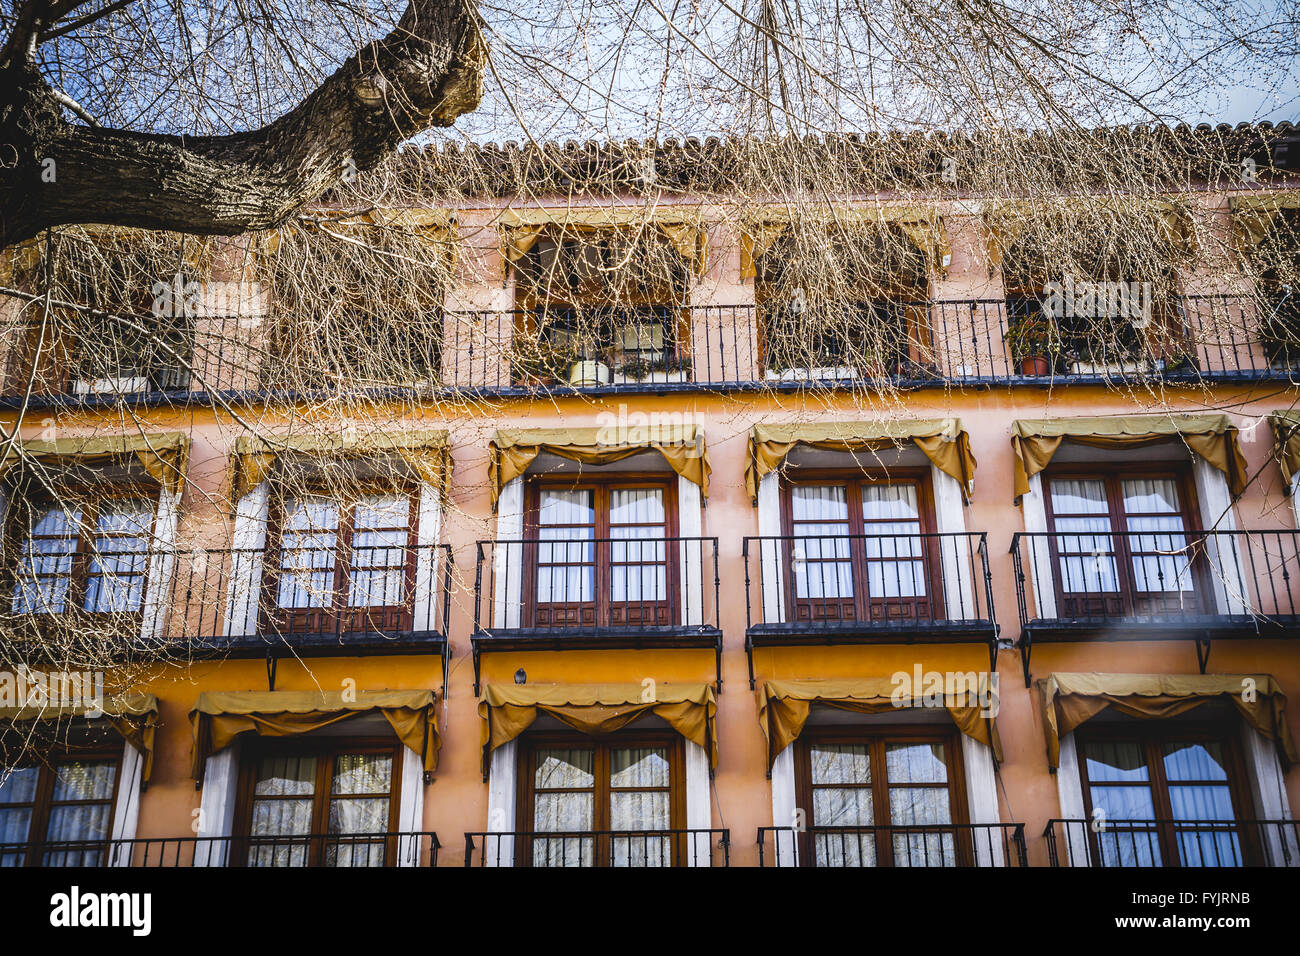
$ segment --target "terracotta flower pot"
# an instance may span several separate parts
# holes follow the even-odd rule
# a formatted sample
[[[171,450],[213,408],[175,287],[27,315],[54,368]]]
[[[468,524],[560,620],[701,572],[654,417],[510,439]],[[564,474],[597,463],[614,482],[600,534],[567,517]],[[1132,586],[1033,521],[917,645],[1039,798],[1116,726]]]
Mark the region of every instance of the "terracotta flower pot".
[[[1045,356],[1029,356],[1021,359],[1020,364],[1020,374],[1027,376],[1047,376],[1050,372],[1050,364],[1049,359]]]

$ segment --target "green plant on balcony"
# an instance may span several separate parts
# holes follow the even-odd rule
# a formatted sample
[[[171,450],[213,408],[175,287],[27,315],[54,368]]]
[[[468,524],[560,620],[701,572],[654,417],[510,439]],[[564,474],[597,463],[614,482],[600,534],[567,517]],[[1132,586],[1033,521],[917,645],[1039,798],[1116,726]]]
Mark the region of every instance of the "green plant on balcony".
[[[1021,375],[1047,375],[1055,368],[1063,353],[1063,346],[1060,335],[1055,323],[1037,314],[1018,319],[1009,325],[1007,336],[1007,343],[1013,363]]]

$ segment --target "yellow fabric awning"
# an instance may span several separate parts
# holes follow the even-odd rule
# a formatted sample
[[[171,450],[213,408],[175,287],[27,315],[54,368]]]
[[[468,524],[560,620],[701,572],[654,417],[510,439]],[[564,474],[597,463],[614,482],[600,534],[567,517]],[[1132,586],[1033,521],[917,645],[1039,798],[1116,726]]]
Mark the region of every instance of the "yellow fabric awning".
[[[969,439],[958,418],[924,420],[857,422],[827,422],[802,424],[754,425],[750,433],[746,469],[746,487],[752,501],[756,504],[759,483],[765,475],[780,468],[787,455],[799,446],[825,450],[858,453],[875,451],[906,440],[914,443],[937,468],[958,480],[968,501],[972,493],[976,462],[970,450]]]
[[[530,251],[549,226],[569,231],[630,230],[650,225],[662,234],[696,275],[703,275],[708,267],[708,235],[706,225],[697,210],[669,207],[614,206],[610,207],[575,207],[508,210],[502,214],[498,226],[501,237],[501,252],[506,264],[516,263]]]
[[[1300,411],[1292,410],[1275,410],[1270,415],[1270,422],[1274,430],[1276,443],[1276,451],[1288,491],[1295,474],[1300,473]]]
[[[801,735],[814,703],[859,714],[880,714],[929,705],[920,687],[909,696],[896,694],[897,686],[890,677],[829,680],[788,680],[766,681],[758,693],[759,722],[767,743],[767,765],[769,770],[779,754]],[[952,687],[943,692],[942,706],[947,710],[960,732],[991,748],[995,759],[1002,760],[1001,744],[995,723],[972,696],[978,696],[978,687],[962,694]],[[979,676],[987,681],[988,673],[980,672]]]
[[[942,218],[936,209],[917,206],[856,206],[824,210],[801,210],[798,216],[800,222],[824,227],[833,224],[848,226],[896,225],[916,248],[939,268],[951,254],[950,241]],[[742,226],[740,239],[741,279],[751,279],[757,275],[757,262],[790,226],[793,210],[789,207],[771,206],[746,212],[750,222]]]
[[[1278,215],[1285,210],[1300,209],[1300,192],[1291,191],[1287,192],[1267,192],[1246,196],[1234,196],[1230,198],[1230,208],[1232,217],[1234,238],[1239,248],[1245,251],[1259,245],[1271,230]]]
[[[498,430],[489,443],[489,476],[491,504],[494,511],[502,488],[510,481],[524,474],[538,455],[544,452],[587,465],[605,465],[650,450],[660,453],[673,471],[700,487],[703,495],[708,496],[710,469],[703,430],[694,425],[652,425],[635,425],[602,427]]]
[[[1059,766],[1060,739],[1107,708],[1135,718],[1160,719],[1174,717],[1214,700],[1230,701],[1252,727],[1273,741],[1286,768],[1300,763],[1285,715],[1286,695],[1270,675],[1220,675],[1055,673],[1037,682],[1044,709],[1044,727],[1049,765],[1053,770]]]
[[[436,719],[436,694],[430,690],[384,690],[351,692],[313,691],[202,692],[189,716],[192,726],[192,775],[201,782],[206,758],[228,746],[239,735],[249,733],[271,737],[291,736],[311,732],[368,712],[379,711],[403,744],[420,755],[426,772],[435,770],[441,742]]]
[[[658,716],[684,737],[702,747],[709,756],[710,766],[717,766],[716,718],[717,703],[713,685],[705,683],[659,683],[652,686],[638,683],[515,685],[488,684],[478,705],[482,726],[482,772],[487,775],[492,751],[522,734],[542,714],[548,714],[579,731],[588,734],[610,734],[648,713]]]
[[[159,711],[158,699],[153,695],[141,693],[106,694],[102,704],[102,718],[126,741],[142,754],[141,787],[148,786],[153,770],[155,737]],[[44,721],[59,722],[86,718],[87,702],[77,703],[33,703],[22,706],[0,707],[0,732],[10,729],[13,725],[30,721]]]
[[[1098,448],[1134,448],[1176,439],[1184,441],[1189,449],[1226,474],[1233,496],[1243,493],[1247,480],[1247,466],[1237,440],[1237,428],[1225,414],[1199,415],[1166,415],[1124,416],[1014,421],[1012,427],[1012,442],[1014,458],[1014,496],[1017,500],[1029,491],[1029,479],[1046,468],[1065,439]]]
[[[294,454],[312,458],[359,458],[391,452],[399,456],[420,480],[440,488],[445,498],[450,489],[450,451],[447,431],[440,429],[427,429],[393,434],[375,433],[361,435],[301,434],[278,436],[243,435],[236,439],[232,483],[233,498],[237,501],[267,478],[282,454]]]
[[[90,466],[134,456],[152,477],[175,493],[183,487],[190,447],[189,436],[180,432],[167,432],[108,436],[66,437],[57,439],[17,439],[9,446],[0,462],[0,478],[29,461],[47,466],[64,467],[75,463]]]

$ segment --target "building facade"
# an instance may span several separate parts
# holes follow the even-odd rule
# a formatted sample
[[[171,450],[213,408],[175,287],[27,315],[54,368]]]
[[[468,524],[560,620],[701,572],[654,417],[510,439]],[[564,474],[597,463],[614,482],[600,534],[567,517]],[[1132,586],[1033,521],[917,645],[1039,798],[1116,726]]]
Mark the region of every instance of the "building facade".
[[[1275,330],[1288,294],[1233,275],[1204,245],[1173,263],[1171,293],[1152,309],[1139,288],[1120,288],[1087,329],[1071,320],[1121,275],[1025,277],[981,202],[844,201],[846,217],[902,238],[895,288],[837,302],[813,333],[799,325],[808,307],[776,293],[794,224],[774,205],[737,220],[702,201],[646,205],[619,200],[470,201],[415,213],[455,250],[443,301],[393,334],[425,364],[372,391],[362,420],[303,385],[285,389],[273,374],[297,353],[267,333],[265,290],[220,308],[206,285],[188,324],[165,342],[80,361],[77,334],[44,335],[17,306],[7,339],[5,429],[19,428],[4,462],[9,642],[36,646],[54,622],[132,647],[131,686],[113,685],[98,707],[57,694],[8,700],[7,728],[58,727],[14,762],[0,787],[0,861],[7,864],[208,865],[1172,866],[1300,864],[1295,694],[1300,692],[1300,536],[1295,355]],[[1276,182],[1188,196],[1226,250],[1258,243],[1293,220],[1300,193]],[[668,263],[611,306],[584,298],[619,269],[568,247],[572,237],[624,236],[634,222]],[[39,683],[39,655],[11,683]]]

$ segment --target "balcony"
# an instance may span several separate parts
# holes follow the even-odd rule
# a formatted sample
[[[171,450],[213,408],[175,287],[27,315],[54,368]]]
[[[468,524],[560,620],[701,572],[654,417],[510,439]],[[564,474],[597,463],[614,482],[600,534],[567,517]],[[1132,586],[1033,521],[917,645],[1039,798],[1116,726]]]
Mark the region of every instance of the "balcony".
[[[93,592],[96,611],[91,613],[92,591],[76,604],[62,596],[70,592],[55,579],[43,579],[11,597],[4,622],[17,639],[47,635],[51,629],[70,628],[102,635],[127,651],[163,656],[188,654],[275,658],[289,650],[294,655],[436,653],[444,658],[444,684],[453,564],[449,545],[359,548],[336,563],[331,552],[278,553],[255,549],[132,552],[130,563],[105,557],[101,563],[122,570],[102,576]]]
[[[924,644],[983,643],[989,646],[990,670],[995,670],[998,627],[994,610],[986,535],[982,532],[889,535],[753,536],[743,539],[746,604],[746,644],[751,689],[756,685],[753,657],[754,648],[849,644]]]
[[[1294,820],[1244,821],[1116,820],[1050,819],[1044,833],[1050,866],[1135,867],[1291,867],[1300,865],[1300,823]]]
[[[809,827],[801,831],[791,827],[762,827],[758,829],[759,866],[764,867],[812,866],[817,867],[1026,867],[1028,863],[1023,823],[1001,824],[958,824],[828,827]]]
[[[0,867],[45,866],[169,868],[176,867],[347,867],[436,866],[440,842],[432,831],[402,831],[385,833],[341,833],[243,837],[200,837],[0,843]]]
[[[1030,680],[1030,657],[1034,643],[1092,640],[1194,640],[1201,672],[1206,672],[1211,639],[1293,638],[1300,635],[1300,531],[1272,530],[1128,535],[1101,533],[1015,533],[1011,547],[1021,629],[1020,647],[1026,687]]]
[[[719,688],[721,683],[721,631],[717,623],[720,582],[718,575],[718,538],[707,537],[662,537],[654,538],[587,538],[572,540],[525,539],[478,541],[475,577],[475,618],[471,637],[476,695],[479,691],[482,653],[496,651],[688,648],[713,649]]]
[[[0,387],[0,407],[57,407],[76,404],[211,402],[213,396],[267,398],[348,390],[366,394],[463,398],[578,394],[668,394],[672,392],[962,387],[1001,385],[1108,384],[1288,381],[1300,367],[1300,330],[1292,328],[1296,309],[1283,301],[1246,295],[1193,295],[1172,298],[1150,322],[1115,319],[1111,335],[1084,334],[1067,323],[1054,336],[1055,345],[1037,361],[1026,361],[1020,328],[1027,319],[1045,320],[1040,300],[1024,298],[877,302],[859,306],[854,321],[876,322],[886,330],[874,350],[855,338],[848,318],[791,345],[769,331],[783,316],[753,305],[645,306],[585,310],[547,309],[544,335],[539,310],[430,312],[407,317],[398,330],[359,324],[322,343],[288,323],[253,317],[203,316],[170,319],[162,334],[144,338],[129,329],[104,337],[78,328],[60,329],[47,341],[33,324],[2,329],[4,382]]]
[[[465,867],[595,867],[652,868],[678,866],[703,867],[730,867],[729,829],[657,829],[653,830],[628,830],[465,833]]]

